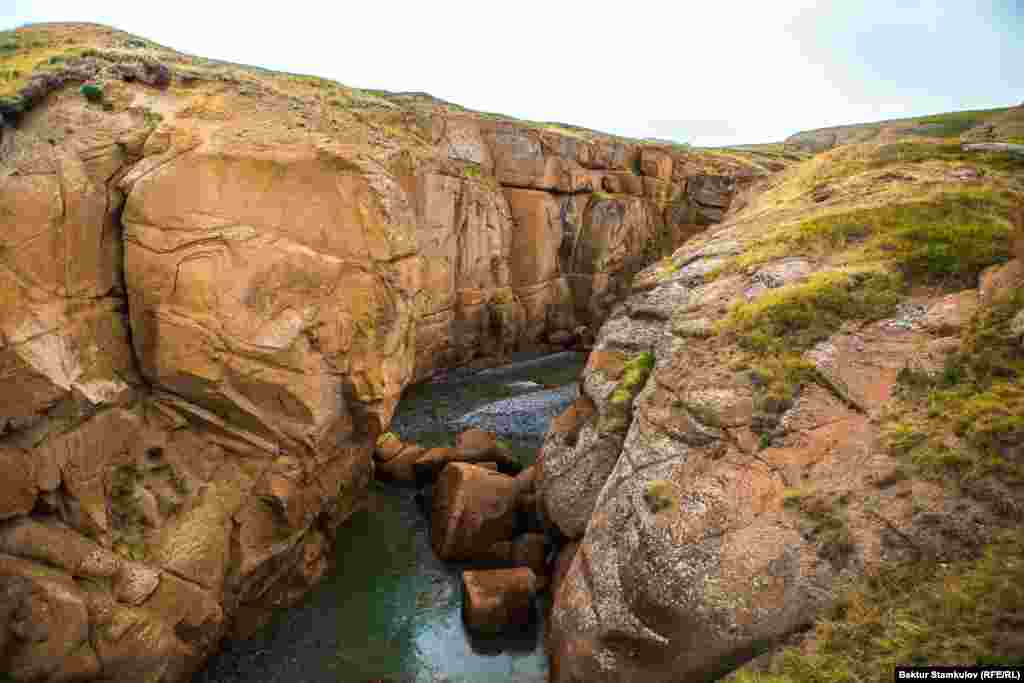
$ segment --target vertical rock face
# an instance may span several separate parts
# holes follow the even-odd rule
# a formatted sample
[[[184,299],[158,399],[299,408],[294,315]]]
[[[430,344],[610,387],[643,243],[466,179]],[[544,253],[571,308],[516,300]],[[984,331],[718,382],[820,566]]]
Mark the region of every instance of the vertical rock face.
[[[974,557],[1004,527],[1018,528],[1024,492],[1018,474],[971,473],[983,482],[974,493],[912,468],[926,448],[949,448],[972,466],[988,457],[1019,458],[1024,441],[1020,427],[1004,428],[998,439],[970,441],[975,415],[954,403],[925,419],[932,407],[911,382],[940,387],[951,358],[969,367],[989,353],[1004,353],[1017,364],[1024,326],[1018,298],[1024,275],[1019,248],[1006,243],[1007,214],[1018,232],[1024,220],[1005,205],[993,204],[991,218],[1003,235],[998,251],[960,283],[922,295],[902,280],[890,281],[889,302],[865,313],[851,303],[829,310],[820,293],[832,281],[861,287],[839,263],[861,245],[837,246],[834,252],[795,255],[772,249],[813,223],[820,215],[802,167],[782,176],[746,211],[697,237],[632,279],[632,290],[603,324],[585,370],[579,400],[551,423],[538,463],[536,487],[545,515],[572,543],[559,561],[549,635],[553,683],[713,680],[813,622],[850,581],[874,574],[889,563]],[[879,210],[870,194],[859,192],[863,176],[833,174],[840,198],[827,210],[829,219]],[[686,190],[702,212],[717,207],[717,181],[689,179]],[[1020,406],[973,388],[997,418],[1019,424]],[[955,194],[958,181],[939,172],[934,186]],[[768,321],[796,310],[804,317],[773,328]],[[895,270],[895,255],[875,267]],[[821,325],[814,337],[800,337],[812,325]],[[823,325],[828,310],[840,312]]]
[[[716,168],[699,156],[602,140],[587,140],[563,131],[447,114],[434,124],[438,169],[420,173],[417,179],[417,240],[424,273],[418,322],[416,378],[439,367],[471,361],[475,356],[497,356],[512,348],[532,348],[571,333],[579,325],[596,326],[603,320],[633,274],[710,223],[721,220],[735,192],[738,179],[750,170],[737,166]]]
[[[70,27],[83,40],[96,33],[104,48],[30,82],[21,101],[0,101],[6,124],[0,135],[0,618],[0,662],[18,680],[184,681],[225,635],[245,636],[300,596],[326,572],[332,537],[357,505],[372,471],[372,444],[388,424],[403,387],[440,369],[571,339],[579,325],[597,326],[632,275],[728,208],[739,168],[706,163],[696,155],[577,135],[570,130],[499,121],[432,105],[364,104],[356,91],[339,87],[336,101],[302,79],[208,66],[161,48],[161,61],[125,53],[123,35],[97,27]],[[77,89],[83,78],[95,78],[102,102],[83,97]]]

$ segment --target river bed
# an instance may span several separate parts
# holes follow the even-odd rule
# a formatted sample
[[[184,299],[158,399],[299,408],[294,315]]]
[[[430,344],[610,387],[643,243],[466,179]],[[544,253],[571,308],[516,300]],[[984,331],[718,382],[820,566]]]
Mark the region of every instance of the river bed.
[[[461,570],[469,566],[437,561],[430,547],[428,519],[415,489],[376,483],[371,486],[367,505],[339,530],[333,566],[327,578],[295,608],[282,612],[252,639],[228,644],[195,679],[198,683],[435,683],[541,683],[547,680],[547,661],[543,648],[544,625],[539,616],[535,624],[517,634],[483,639],[467,635],[461,617]],[[432,445],[451,445],[457,431],[472,425],[498,432],[525,463],[529,463],[552,418],[576,397],[575,382],[586,360],[583,354],[565,353],[542,357],[517,357],[511,365],[475,373],[459,372],[409,388],[399,406],[391,427],[403,440]]]

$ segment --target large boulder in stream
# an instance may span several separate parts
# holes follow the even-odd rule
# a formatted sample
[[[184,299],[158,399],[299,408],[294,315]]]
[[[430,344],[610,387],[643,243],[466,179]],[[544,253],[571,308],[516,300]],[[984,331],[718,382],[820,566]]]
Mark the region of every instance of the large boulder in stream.
[[[485,633],[494,633],[509,628],[528,624],[532,618],[534,597],[538,589],[537,579],[532,570],[526,567],[476,571],[466,571],[462,573],[463,591],[463,617],[470,630]]]
[[[204,60],[95,24],[33,24],[4,34],[13,50],[0,50],[0,71],[7,73],[0,107],[0,565],[0,593],[15,626],[0,623],[0,669],[19,681],[114,680],[125,683],[185,681],[227,634],[242,637],[297,600],[326,572],[332,541],[364,497],[375,464],[382,476],[412,482],[418,447],[378,442],[405,388],[439,370],[503,362],[510,352],[540,348],[564,331],[599,324],[609,297],[637,269],[670,250],[664,216],[690,214],[703,199],[683,191],[690,177],[746,174],[753,165],[739,158],[664,147],[645,185],[637,144],[594,132],[584,136],[481,115],[418,94],[378,95],[317,79]],[[462,521],[440,523],[439,547],[456,554],[512,538],[515,480],[475,470],[445,498]],[[609,174],[634,194],[622,198],[595,195]],[[55,537],[69,552],[62,558],[43,548]],[[96,562],[77,561],[83,548],[95,553]],[[434,451],[429,472],[449,457]]]
[[[458,462],[476,464],[492,463],[497,470],[507,474],[517,474],[522,468],[521,463],[508,453],[495,434],[474,429],[470,429],[457,434],[455,448],[435,448],[425,453],[414,462],[413,467],[416,482],[422,485],[433,483],[447,464]]]
[[[431,540],[436,555],[445,561],[470,560],[485,557],[493,544],[513,538],[519,526],[518,502],[522,486],[515,478],[468,464],[454,463],[446,466],[435,485],[431,518]]]

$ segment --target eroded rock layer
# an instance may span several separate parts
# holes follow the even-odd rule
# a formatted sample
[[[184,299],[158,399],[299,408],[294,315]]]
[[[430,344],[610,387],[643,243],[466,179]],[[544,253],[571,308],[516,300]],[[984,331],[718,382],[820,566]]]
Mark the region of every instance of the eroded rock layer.
[[[925,143],[918,165],[893,157],[885,144],[840,148],[775,177],[749,206],[642,272],[602,327],[585,371],[580,399],[553,422],[538,463],[537,489],[547,519],[572,541],[561,554],[549,630],[554,683],[714,680],[807,626],[842,594],[844,585],[901,562],[942,562],[977,557],[985,543],[1019,524],[1024,508],[1024,403],[1021,398],[1024,267],[1020,259],[1024,224],[1019,183],[1024,167],[1008,156],[946,161],[936,143]],[[923,259],[949,242],[950,259]],[[851,232],[834,240],[834,225]],[[970,218],[956,212],[971,201]],[[940,235],[945,220],[956,225]]]
[[[373,470],[372,451],[405,386],[439,369],[471,362],[495,362],[508,351],[568,344],[601,322],[630,276],[724,214],[737,185],[754,171],[743,161],[465,113],[420,96],[383,98],[315,79],[286,76],[192,58],[99,26],[40,25],[15,31],[19,50],[49,55],[16,96],[0,98],[0,488],[0,617],[0,668],[17,680],[184,681],[226,634],[243,637],[300,596],[326,572],[332,537],[357,505]]]

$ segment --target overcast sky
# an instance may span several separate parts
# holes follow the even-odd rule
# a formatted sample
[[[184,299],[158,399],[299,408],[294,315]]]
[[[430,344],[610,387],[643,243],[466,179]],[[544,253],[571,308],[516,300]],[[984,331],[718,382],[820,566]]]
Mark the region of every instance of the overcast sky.
[[[424,91],[468,107],[536,120],[569,122],[633,137],[661,137],[703,146],[779,140],[801,129],[955,110],[1004,106],[1024,102],[1024,0],[861,0],[821,2],[806,0],[745,0],[582,2],[563,0],[495,2],[397,2],[393,0],[232,2],[181,0],[165,3],[107,0],[0,0],[0,29],[32,22],[67,20],[106,23],[187,53],[299,73],[315,74],[358,87]]]

